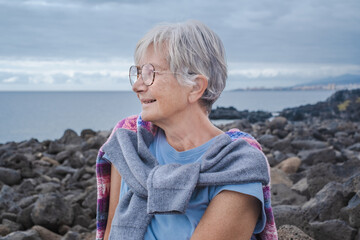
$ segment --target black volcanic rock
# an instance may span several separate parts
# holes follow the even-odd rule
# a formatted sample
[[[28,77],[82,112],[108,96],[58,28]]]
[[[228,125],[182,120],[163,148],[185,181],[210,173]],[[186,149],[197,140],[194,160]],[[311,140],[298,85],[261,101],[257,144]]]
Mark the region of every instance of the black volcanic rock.
[[[209,118],[214,120],[219,119],[234,119],[232,120],[239,119],[247,119],[250,123],[261,122],[266,120],[273,116],[270,112],[262,111],[247,111],[249,110],[239,111],[233,107],[216,107],[218,108],[212,110],[209,116]]]
[[[299,121],[304,120],[309,117],[319,117],[324,120],[325,119],[331,119],[338,118],[347,119],[353,121],[360,121],[360,89],[353,90],[344,90],[336,92],[332,95],[325,101],[293,108],[287,108],[280,112],[280,115],[292,121]]]

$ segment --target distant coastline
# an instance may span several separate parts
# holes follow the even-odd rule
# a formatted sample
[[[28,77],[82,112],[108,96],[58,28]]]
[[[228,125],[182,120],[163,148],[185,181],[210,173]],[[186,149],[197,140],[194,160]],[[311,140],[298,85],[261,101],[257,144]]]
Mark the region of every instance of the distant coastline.
[[[360,75],[345,74],[345,75],[317,80],[311,82],[299,84],[294,86],[284,87],[270,87],[272,88],[264,87],[241,88],[231,90],[234,91],[290,91],[295,90],[293,91],[306,90],[304,91],[313,90],[328,90],[332,91],[349,90],[360,89]]]
[[[228,91],[317,91],[319,90],[330,91],[349,90],[358,89],[360,88],[360,84],[328,84],[326,85],[304,85],[300,86],[284,87],[270,87],[272,88],[262,87],[242,88],[233,89]]]

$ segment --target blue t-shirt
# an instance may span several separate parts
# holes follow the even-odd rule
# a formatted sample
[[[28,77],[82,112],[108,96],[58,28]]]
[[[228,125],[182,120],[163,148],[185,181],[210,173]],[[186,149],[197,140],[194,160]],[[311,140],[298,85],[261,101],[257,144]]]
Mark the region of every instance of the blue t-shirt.
[[[262,187],[261,183],[245,183],[247,184],[202,187],[196,187],[192,195],[187,209],[185,214],[155,214],[153,217],[145,235],[145,240],[158,240],[167,239],[174,240],[178,239],[181,240],[190,239],[194,231],[210,202],[217,194],[224,190],[228,190],[247,194],[255,197],[261,201],[262,205],[262,213],[257,222],[254,232],[255,234],[260,232],[265,228],[266,218],[264,208],[264,201]],[[202,156],[211,145],[214,139],[212,139],[204,144],[191,150],[180,152],[176,151],[167,141],[163,130],[159,129],[154,139],[149,148],[151,152],[156,158],[161,165],[173,163],[184,164],[192,163],[200,160]],[[124,180],[121,181],[120,199],[130,189]]]

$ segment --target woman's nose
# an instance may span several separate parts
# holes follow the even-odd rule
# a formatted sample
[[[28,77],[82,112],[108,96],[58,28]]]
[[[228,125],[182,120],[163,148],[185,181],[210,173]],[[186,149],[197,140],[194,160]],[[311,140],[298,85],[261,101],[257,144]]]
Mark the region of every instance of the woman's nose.
[[[136,82],[132,85],[132,90],[137,93],[138,92],[142,92],[146,90],[147,88],[147,87],[144,83],[141,75],[140,75]]]

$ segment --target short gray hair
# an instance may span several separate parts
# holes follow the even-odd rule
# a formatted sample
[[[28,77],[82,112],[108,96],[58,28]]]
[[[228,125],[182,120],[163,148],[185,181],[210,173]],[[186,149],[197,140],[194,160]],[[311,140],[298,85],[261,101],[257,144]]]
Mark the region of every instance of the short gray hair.
[[[208,81],[208,86],[201,98],[201,102],[206,108],[209,113],[213,104],[219,97],[225,87],[227,76],[227,67],[225,55],[225,50],[221,40],[214,32],[201,22],[192,20],[182,23],[169,23],[157,25],[146,34],[137,44],[134,56],[136,65],[140,62],[150,44],[154,46],[155,51],[160,48],[166,47],[169,52],[165,52],[170,67],[170,71],[180,73],[175,75],[180,84],[189,85],[194,85],[197,75],[204,75]]]

